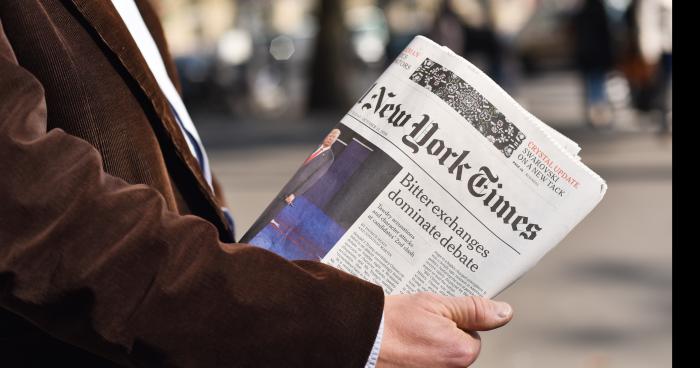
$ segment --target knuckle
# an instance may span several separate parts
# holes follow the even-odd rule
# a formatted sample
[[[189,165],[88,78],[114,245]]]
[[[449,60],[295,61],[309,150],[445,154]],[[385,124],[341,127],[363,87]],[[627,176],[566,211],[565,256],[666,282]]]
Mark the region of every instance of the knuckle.
[[[472,364],[477,358],[480,353],[481,347],[481,341],[477,334],[473,339],[463,339],[465,338],[455,339],[444,345],[447,350],[445,355],[450,362],[462,367]]]
[[[481,344],[477,341],[470,344],[464,344],[467,346],[462,352],[461,359],[462,357],[462,362],[465,366],[470,365],[476,360],[480,352]]]
[[[449,359],[451,361],[457,366],[464,367],[469,365],[473,363],[477,358],[480,352],[480,342],[471,342],[469,343],[463,343],[454,345],[450,348]]]

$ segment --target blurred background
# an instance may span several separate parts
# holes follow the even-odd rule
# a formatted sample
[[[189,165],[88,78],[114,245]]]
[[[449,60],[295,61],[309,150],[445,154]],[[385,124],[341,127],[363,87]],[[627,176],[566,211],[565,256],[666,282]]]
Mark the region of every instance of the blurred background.
[[[422,34],[448,47],[482,69],[535,116],[581,144],[583,161],[608,181],[609,191],[601,203],[565,240],[511,288],[498,297],[515,305],[516,317],[507,328],[482,334],[485,343],[476,367],[522,368],[533,367],[671,367],[671,315],[672,59],[672,0],[152,0],[161,14],[169,44],[180,73],[185,101],[193,116],[236,219],[238,235],[242,235],[314,147],[415,35]]]

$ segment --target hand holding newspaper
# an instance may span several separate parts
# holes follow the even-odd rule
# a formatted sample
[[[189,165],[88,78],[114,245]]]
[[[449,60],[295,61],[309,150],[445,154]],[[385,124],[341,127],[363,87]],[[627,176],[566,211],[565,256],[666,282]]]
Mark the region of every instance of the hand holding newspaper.
[[[564,238],[601,200],[607,188],[604,180],[580,162],[578,145],[532,116],[482,72],[464,59],[424,37],[418,35],[365,93],[305,161],[241,241],[269,249],[289,259],[320,260],[383,287],[387,294],[427,291],[445,295],[475,295],[491,298],[515,281]]]

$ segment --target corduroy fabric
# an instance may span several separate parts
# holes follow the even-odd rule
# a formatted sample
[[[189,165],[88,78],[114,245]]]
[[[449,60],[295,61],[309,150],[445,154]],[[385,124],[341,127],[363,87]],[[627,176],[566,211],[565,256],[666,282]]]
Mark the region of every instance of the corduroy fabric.
[[[125,366],[234,367],[302,366],[364,367],[382,316],[383,296],[381,288],[317,262],[289,262],[269,252],[243,244],[231,244],[226,223],[220,211],[221,198],[208,189],[154,79],[109,0],[1,0],[0,9],[0,366]],[[165,59],[169,58],[161,28],[151,7],[143,0],[137,3]],[[172,78],[177,80],[171,60],[165,60]]]

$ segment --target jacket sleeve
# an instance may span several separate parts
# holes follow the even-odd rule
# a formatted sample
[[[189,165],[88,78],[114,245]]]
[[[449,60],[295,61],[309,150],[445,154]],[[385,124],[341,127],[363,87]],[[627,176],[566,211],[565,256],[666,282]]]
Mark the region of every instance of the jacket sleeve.
[[[134,366],[154,365],[181,366],[256,366],[306,366],[361,367],[366,363],[380,324],[384,298],[381,288],[317,262],[288,262],[270,252],[244,244],[219,243],[214,226],[196,216],[182,216],[167,210],[161,194],[146,185],[131,185],[104,172],[99,152],[90,144],[59,129],[47,130],[47,113],[43,89],[37,79],[19,65],[0,24],[0,307],[22,316],[55,337],[119,362]]]

